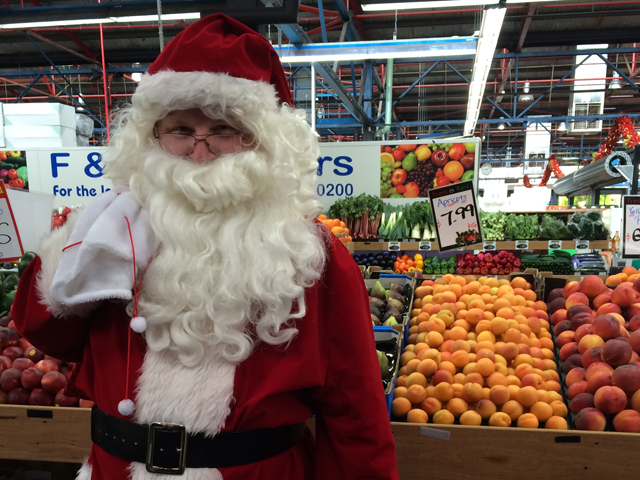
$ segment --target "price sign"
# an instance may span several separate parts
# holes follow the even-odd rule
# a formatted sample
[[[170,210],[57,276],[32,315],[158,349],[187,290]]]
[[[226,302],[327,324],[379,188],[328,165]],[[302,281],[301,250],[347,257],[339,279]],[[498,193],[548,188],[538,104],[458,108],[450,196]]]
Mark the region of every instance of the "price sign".
[[[15,220],[7,194],[4,182],[0,180],[0,261],[15,261],[19,259],[24,252],[21,240],[18,233]]]
[[[623,220],[622,253],[622,258],[640,258],[640,196],[623,196]]]
[[[431,246],[431,242],[429,241],[420,241],[419,244],[418,250],[421,251],[431,251],[432,247]]]
[[[548,245],[548,249],[553,250],[558,249],[562,249],[562,241],[560,240],[549,240]]]
[[[515,243],[515,249],[518,250],[527,250],[529,247],[529,240],[516,240]]]
[[[487,241],[483,242],[483,250],[488,251],[496,251],[497,247],[496,246],[496,241]]]
[[[387,250],[390,251],[397,251],[401,250],[401,245],[399,241],[389,241]]]
[[[576,240],[576,250],[582,250],[589,249],[590,247],[590,241],[588,240]]]
[[[435,220],[440,251],[461,249],[468,245],[482,244],[482,238],[473,188],[473,183],[469,181],[449,185],[435,189],[429,190],[429,195]]]

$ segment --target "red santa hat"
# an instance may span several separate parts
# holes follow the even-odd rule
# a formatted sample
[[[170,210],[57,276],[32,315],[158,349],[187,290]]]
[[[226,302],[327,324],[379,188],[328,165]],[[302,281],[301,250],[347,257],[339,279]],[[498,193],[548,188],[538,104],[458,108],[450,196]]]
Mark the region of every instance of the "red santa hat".
[[[165,48],[143,77],[132,99],[132,103],[142,102],[160,107],[166,113],[173,110],[215,105],[236,108],[239,115],[250,114],[256,111],[277,109],[279,103],[293,104],[287,80],[278,55],[266,38],[239,22],[223,14],[213,14],[199,20],[178,34]]]

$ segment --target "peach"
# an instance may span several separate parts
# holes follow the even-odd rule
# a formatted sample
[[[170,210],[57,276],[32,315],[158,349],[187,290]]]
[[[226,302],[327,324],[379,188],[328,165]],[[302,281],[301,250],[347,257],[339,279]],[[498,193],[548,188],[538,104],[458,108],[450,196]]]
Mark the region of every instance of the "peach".
[[[553,415],[553,411],[552,407],[548,404],[543,402],[536,402],[530,409],[530,413],[536,416],[539,421],[544,422],[548,420]]]
[[[601,315],[615,313],[619,314],[621,313],[621,309],[620,308],[617,304],[611,303],[605,303],[597,309],[596,316],[600,316]]]
[[[569,357],[564,363],[562,369],[563,367],[563,373],[567,373],[572,369],[578,367],[583,367],[582,362],[582,355],[578,354],[574,354]]]
[[[584,336],[594,333],[592,331],[592,325],[589,323],[579,326],[575,331],[575,340],[578,344]]]
[[[640,412],[640,390],[634,393],[630,401],[630,407],[636,411]]]
[[[559,400],[555,400],[549,403],[550,407],[551,406],[553,413],[554,416],[566,417],[568,410],[566,405],[563,401]]]
[[[571,294],[567,299],[565,304],[567,311],[574,305],[580,304],[588,306],[589,304],[589,299],[586,295],[582,293],[577,292]],[[612,298],[613,300],[613,295]]]
[[[560,297],[550,301],[549,302],[548,310],[552,315],[556,312],[560,310],[566,310],[566,300],[564,297]]]
[[[476,403],[482,399],[482,386],[476,383],[468,383],[463,386],[462,391],[462,399],[469,403]]]
[[[640,330],[638,330],[633,332],[630,336],[628,340],[628,344],[632,347],[632,350],[636,353],[640,354]]]
[[[567,319],[567,310],[565,309],[558,309],[551,315],[550,319],[550,323],[553,325],[559,324],[558,323]]]
[[[571,399],[570,409],[573,413],[577,413],[582,410],[586,408],[594,407],[595,405],[594,399],[594,395],[589,393],[580,393]]]
[[[570,321],[571,329],[575,332],[581,326],[592,323],[594,317],[589,314],[582,313],[572,317]]]
[[[420,404],[420,408],[426,412],[429,416],[433,416],[436,412],[442,410],[442,404],[437,398],[431,397],[426,399]]]
[[[592,333],[601,337],[605,341],[619,336],[620,330],[620,325],[618,320],[614,317],[610,315],[600,315],[594,319],[592,326]]]
[[[632,305],[626,310],[625,315],[626,320],[630,320],[636,315],[640,314],[640,303],[635,303]]]
[[[610,302],[611,295],[611,291],[609,289],[607,292],[599,294],[593,301],[593,307],[595,310],[599,310],[602,306]]]
[[[628,396],[632,396],[636,391],[640,390],[640,368],[634,365],[624,365],[615,369],[611,378],[611,384],[622,389]]]
[[[463,413],[468,410],[468,405],[466,401],[461,398],[453,398],[447,402],[447,410],[453,414],[457,419]]]
[[[491,400],[487,399],[481,399],[475,406],[475,410],[483,419],[488,420],[495,412],[496,414],[497,409],[496,405]]]
[[[595,395],[595,394],[601,387],[608,386],[612,386],[612,376],[610,373],[602,371],[603,372],[598,372],[592,376],[588,382],[587,392]]]
[[[611,302],[617,305],[622,308],[627,308],[631,306],[635,301],[635,291],[631,288],[620,285],[612,293],[611,298]]]
[[[584,380],[573,383],[569,386],[567,390],[567,398],[572,399],[578,395],[584,393],[588,393],[588,382]]]
[[[537,402],[538,397],[536,388],[529,386],[521,387],[516,394],[516,399],[522,406],[526,407],[530,407]]]
[[[634,410],[623,410],[616,415],[613,420],[613,424],[616,431],[619,432],[640,433],[640,413]]]
[[[575,332],[568,329],[565,331],[560,332],[562,333],[557,334],[556,342],[556,346],[560,348],[567,343],[575,342]],[[561,322],[558,326],[563,325],[561,324],[566,322]]]
[[[571,355],[579,353],[579,346],[577,342],[573,342],[565,344],[561,348],[559,354],[559,359],[562,361],[566,361]]]
[[[587,296],[592,299],[599,295],[602,290],[604,285],[602,278],[596,275],[591,275],[584,278],[580,284],[579,291]]]
[[[576,281],[569,281],[565,286],[562,291],[563,297],[567,299],[573,294],[580,291],[580,282]]]
[[[599,336],[594,334],[590,334],[584,336],[579,343],[579,351],[581,355],[587,350],[591,348],[603,347],[605,343],[603,339]]]
[[[589,407],[582,410],[578,413],[575,419],[575,425],[576,429],[581,430],[600,431],[604,431],[606,424],[606,419],[602,412],[601,412],[596,408]]]
[[[585,378],[587,381],[594,375],[598,372],[603,371],[613,374],[614,369],[609,365],[603,362],[597,362],[588,366],[585,373]]]
[[[629,321],[629,328],[631,331],[635,331],[640,329],[640,314],[635,314],[637,315],[632,316]]]
[[[556,288],[550,291],[548,297],[548,302],[550,302],[555,299],[563,297],[562,292],[563,294],[563,289],[561,288]]]
[[[588,304],[581,303],[577,303],[571,306],[567,306],[567,319],[569,320],[573,319],[576,315],[582,314],[593,315],[593,311]]]
[[[465,412],[461,415],[459,420],[461,425],[467,425],[474,426],[481,425],[482,421],[481,415],[475,411],[470,410]]]
[[[610,386],[604,386],[597,391],[594,397],[594,401],[595,407],[599,409],[604,414],[615,414],[625,409],[627,404],[627,397],[624,391],[618,387]]]
[[[613,339],[606,342],[602,348],[601,357],[603,361],[614,367],[626,364],[630,361],[632,353],[632,347],[626,342],[621,340]]]
[[[434,414],[432,420],[434,424],[453,424],[455,421],[455,417],[450,411],[446,410],[440,410]]]
[[[594,363],[601,362],[601,355],[602,347],[595,347],[587,350],[582,354],[582,364],[585,369],[590,365]]]
[[[518,417],[517,422],[517,426],[521,428],[538,428],[539,424],[538,418],[532,413],[526,413]]]
[[[545,429],[566,430],[568,429],[567,423],[565,418],[558,416],[554,415],[548,419],[545,423]]]

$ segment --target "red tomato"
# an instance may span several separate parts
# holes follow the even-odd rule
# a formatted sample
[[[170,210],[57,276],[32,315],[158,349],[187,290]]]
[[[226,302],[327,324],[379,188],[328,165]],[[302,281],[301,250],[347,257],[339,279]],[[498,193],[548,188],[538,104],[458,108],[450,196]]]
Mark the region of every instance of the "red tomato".
[[[387,153],[392,153],[393,151],[393,149],[389,146],[384,146],[384,152]]]
[[[393,150],[392,155],[395,161],[402,161],[405,156],[405,151],[400,148],[397,148]]]
[[[8,175],[10,179],[16,179],[18,176],[16,169],[11,169],[8,171]]]
[[[437,186],[440,187],[447,185],[451,183],[448,177],[444,176],[437,177]]]
[[[10,182],[14,187],[20,189],[24,188],[25,184],[23,179],[18,177],[19,178],[12,179]]]

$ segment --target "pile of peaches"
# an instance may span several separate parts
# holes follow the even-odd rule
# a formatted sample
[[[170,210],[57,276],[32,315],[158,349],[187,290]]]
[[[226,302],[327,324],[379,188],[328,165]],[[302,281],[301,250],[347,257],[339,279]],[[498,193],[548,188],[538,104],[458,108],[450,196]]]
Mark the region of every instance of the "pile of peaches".
[[[409,341],[403,352],[392,405],[392,419],[416,423],[506,426],[515,425],[526,428],[567,429],[567,408],[562,399],[546,303],[538,300],[535,292],[525,278],[517,276],[510,280],[482,277],[445,275],[435,281],[425,280],[415,291],[415,300],[409,325]]]
[[[617,431],[640,433],[640,279],[633,267],[627,267],[622,275],[607,279],[607,285],[600,276],[587,276],[580,282],[576,281],[568,282],[564,288],[552,290],[549,295],[549,311],[559,353],[563,375],[574,423],[575,429],[600,431],[612,428]]]

